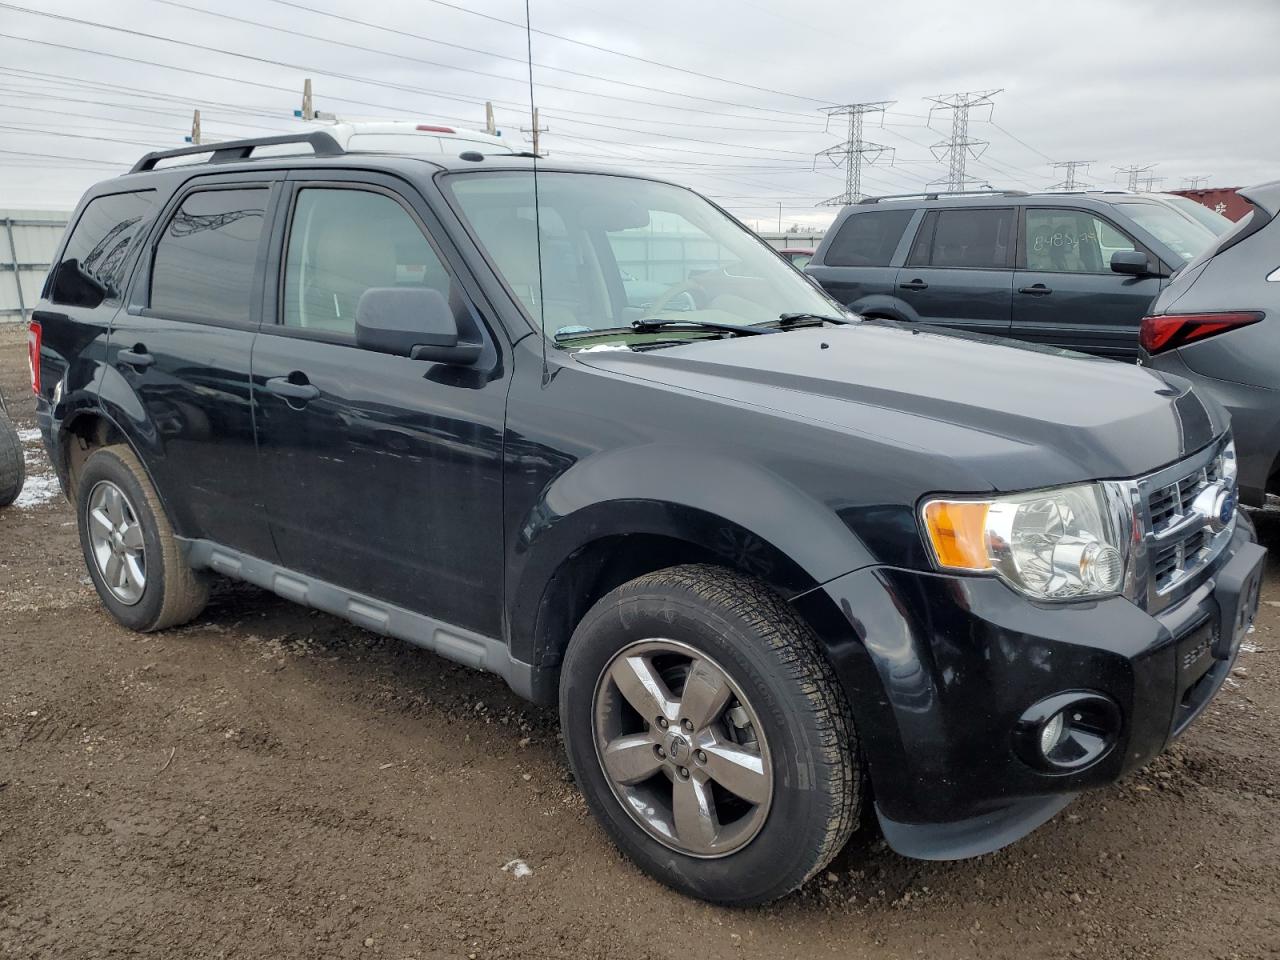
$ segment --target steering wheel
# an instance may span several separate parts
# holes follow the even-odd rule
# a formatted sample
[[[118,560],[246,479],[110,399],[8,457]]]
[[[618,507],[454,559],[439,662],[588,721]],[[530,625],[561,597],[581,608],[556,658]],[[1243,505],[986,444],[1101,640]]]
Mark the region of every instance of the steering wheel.
[[[694,291],[701,290],[700,286],[695,281],[687,280],[676,284],[667,289],[652,303],[648,309],[653,315],[660,314],[674,300],[681,295],[689,294],[696,309],[697,303],[693,295]]]

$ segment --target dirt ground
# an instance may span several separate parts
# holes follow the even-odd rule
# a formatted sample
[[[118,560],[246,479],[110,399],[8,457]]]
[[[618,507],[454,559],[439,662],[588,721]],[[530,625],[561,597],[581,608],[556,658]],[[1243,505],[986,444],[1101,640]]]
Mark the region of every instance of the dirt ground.
[[[959,863],[921,863],[897,857],[873,836],[858,836],[827,872],[797,894],[763,909],[732,912],[685,899],[649,880],[623,860],[589,819],[563,760],[554,713],[531,707],[495,679],[241,585],[220,588],[206,613],[186,628],[151,636],[130,634],[107,619],[84,573],[71,511],[57,494],[36,438],[20,331],[0,329],[0,379],[27,443],[31,481],[22,501],[0,515],[0,958],[164,957],[621,958],[1225,958],[1280,957],[1280,695],[1280,569],[1272,566],[1260,621],[1234,674],[1208,713],[1159,760],[1120,785],[1084,797],[1030,837],[999,853]],[[1262,537],[1280,548],[1280,522],[1263,518]]]

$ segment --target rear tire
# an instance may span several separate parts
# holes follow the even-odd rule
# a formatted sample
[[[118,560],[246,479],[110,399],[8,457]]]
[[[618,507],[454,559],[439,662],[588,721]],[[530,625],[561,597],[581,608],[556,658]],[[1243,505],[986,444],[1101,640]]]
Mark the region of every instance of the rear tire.
[[[13,425],[4,414],[0,412],[0,508],[8,506],[14,502],[22,491],[25,481],[25,467],[24,454],[21,442]]]
[[[76,501],[80,540],[88,570],[104,606],[120,624],[140,632],[156,631],[185,623],[199,614],[208,602],[209,588],[205,577],[187,565],[162,505],[141,463],[127,446],[117,445],[96,450],[79,471]]]
[[[858,823],[862,786],[855,732],[847,700],[813,634],[788,605],[761,582],[719,567],[687,564],[639,577],[606,595],[582,619],[567,648],[560,685],[561,725],[571,766],[591,810],[616,844],[652,877],[686,894],[725,905],[752,906],[787,894],[828,864],[844,845]]]

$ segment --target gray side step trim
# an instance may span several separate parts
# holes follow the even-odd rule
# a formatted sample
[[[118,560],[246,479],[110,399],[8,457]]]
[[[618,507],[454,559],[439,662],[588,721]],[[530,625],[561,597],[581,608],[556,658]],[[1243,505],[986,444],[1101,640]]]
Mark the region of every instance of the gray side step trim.
[[[532,698],[532,666],[510,657],[507,645],[502,640],[481,635],[287,569],[205,540],[184,540],[188,564],[197,569],[206,569],[268,589],[287,599],[343,618],[372,631],[401,639],[473,668],[499,674],[517,694]]]

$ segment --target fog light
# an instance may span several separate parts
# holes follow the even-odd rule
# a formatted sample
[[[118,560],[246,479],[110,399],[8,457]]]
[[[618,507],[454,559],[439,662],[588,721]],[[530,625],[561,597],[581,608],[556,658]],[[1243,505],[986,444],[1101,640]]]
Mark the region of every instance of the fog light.
[[[1121,733],[1121,713],[1117,704],[1104,694],[1082,690],[1064,692],[1043,699],[1026,709],[1013,728],[1013,745],[1018,756],[1030,766],[1049,774],[1065,774],[1079,771],[1096,763],[1108,754],[1115,745]]]
[[[1047,722],[1043,725],[1040,736],[1040,751],[1047,759],[1060,742],[1065,728],[1065,721],[1063,712],[1058,712]]]

